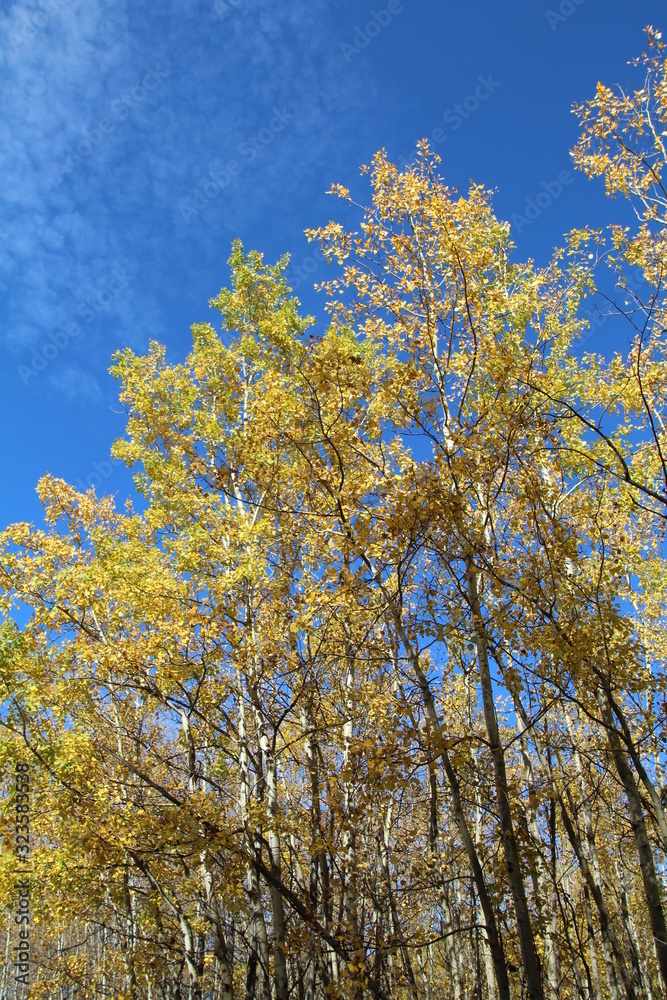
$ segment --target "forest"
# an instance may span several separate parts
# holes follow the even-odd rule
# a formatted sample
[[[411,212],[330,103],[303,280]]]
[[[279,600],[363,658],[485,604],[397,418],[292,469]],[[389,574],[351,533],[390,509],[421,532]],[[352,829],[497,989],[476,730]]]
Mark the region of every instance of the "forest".
[[[321,286],[326,321],[303,315],[286,277],[289,257],[272,264],[235,241],[229,259],[230,281],[211,302],[220,320],[193,324],[191,353],[177,362],[155,341],[144,356],[124,348],[112,358],[127,427],[111,454],[134,469],[135,496],[127,501],[78,489],[48,474],[38,484],[44,524],[15,523],[0,533],[0,895],[3,998],[117,1000],[659,1000],[667,998],[667,366],[667,50],[658,31],[647,28],[645,53],[633,62],[635,90],[605,84],[574,110],[580,128],[572,163],[609,195],[609,213],[635,222],[572,230],[544,266],[521,258],[509,224],[494,215],[491,192],[473,183],[463,195],[441,178],[439,158],[424,139],[412,165],[399,169],[382,150],[363,171],[369,204],[358,204],[340,183],[331,188],[357,229],[333,221],[307,233],[329,263]],[[587,351],[590,329],[627,347],[618,351]]]

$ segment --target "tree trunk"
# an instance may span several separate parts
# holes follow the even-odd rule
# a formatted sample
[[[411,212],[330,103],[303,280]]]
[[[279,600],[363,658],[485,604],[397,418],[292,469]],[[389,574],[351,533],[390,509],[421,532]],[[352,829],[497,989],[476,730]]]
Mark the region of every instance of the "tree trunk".
[[[466,561],[468,597],[473,619],[484,716],[492,756],[495,785],[506,865],[517,921],[524,973],[530,1000],[543,1000],[542,976],[532,928],[532,924],[512,821],[504,754],[500,739],[495,708],[484,623],[481,614],[477,583],[477,572],[469,556]]]
[[[452,982],[452,1000],[462,1000],[463,993],[458,963],[457,946],[454,937],[455,928],[452,913],[447,885],[443,877],[440,889],[440,903],[445,925],[444,949],[446,954]],[[437,777],[433,765],[429,761],[430,812],[429,821],[429,844],[434,864],[438,862],[438,814],[437,791]]]
[[[315,919],[318,915],[318,881],[321,828],[318,748],[312,710],[312,706],[309,701],[301,714],[301,724],[305,739],[305,751],[309,775],[311,799],[310,812],[309,879],[308,891],[310,911]],[[317,982],[317,958],[318,952],[316,943],[313,938],[309,944],[304,986],[304,1000],[314,1000]]]
[[[585,899],[586,921],[589,938],[589,948],[590,964],[592,983],[595,994],[595,1000],[602,1000],[602,996],[595,944],[595,931],[593,923],[592,910],[590,899],[590,892],[586,884],[584,890]]]
[[[609,740],[616,769],[627,797],[631,824],[640,865],[646,902],[655,946],[658,965],[664,985],[667,987],[667,930],[652,850],[646,827],[641,799],[634,775],[629,765],[615,727],[607,694],[598,688],[597,698]]]
[[[558,908],[555,904],[555,870],[552,871],[550,879],[542,852],[542,837],[539,830],[537,816],[537,808],[529,802],[527,809],[527,821],[528,831],[534,847],[536,862],[536,894],[541,923],[543,928],[545,960],[548,989],[551,1000],[559,1000],[561,971],[555,939]],[[535,794],[536,785],[526,737],[522,722],[517,717],[517,728],[521,750],[529,799]],[[552,870],[555,864],[555,811],[551,802],[550,817],[552,856]],[[545,913],[544,902],[549,901],[548,913]]]
[[[491,899],[477,851],[469,829],[463,806],[459,782],[448,752],[447,745],[428,680],[421,667],[419,657],[407,636],[402,624],[400,614],[392,605],[394,624],[407,655],[419,687],[431,730],[435,753],[441,760],[450,791],[455,821],[465,850],[468,857],[485,924],[488,946],[491,954],[498,991],[498,1000],[510,1000],[509,980],[502,943],[499,933]]]
[[[248,1000],[254,999],[257,986],[260,1000],[270,1000],[269,971],[269,956],[268,939],[262,906],[258,875],[255,867],[249,863],[246,873],[246,884],[248,896],[250,933],[250,940],[246,991]],[[250,782],[244,693],[242,675],[238,671],[236,680],[237,694],[241,814],[246,827],[246,848],[250,856],[261,850],[261,842],[248,827],[248,809],[250,798]]]

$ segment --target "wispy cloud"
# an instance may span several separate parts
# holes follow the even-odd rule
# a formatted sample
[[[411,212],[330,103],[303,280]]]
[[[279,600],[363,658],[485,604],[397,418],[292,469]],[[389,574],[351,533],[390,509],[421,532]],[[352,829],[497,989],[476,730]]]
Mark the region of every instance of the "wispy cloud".
[[[76,366],[68,366],[63,368],[58,372],[51,375],[49,379],[49,386],[70,401],[78,401],[85,399],[94,403],[101,403],[104,397],[97,379],[88,371]]]
[[[91,326],[86,342],[92,373],[98,364],[97,340],[106,358],[120,343],[143,344],[147,335],[163,337],[169,318],[162,301],[174,267],[195,273],[202,239],[202,226],[185,226],[179,205],[193,195],[211,169],[237,160],[243,175],[207,200],[204,237],[210,240],[221,227],[229,236],[263,219],[286,190],[296,190],[314,163],[328,161],[322,150],[331,150],[331,178],[335,175],[337,141],[354,117],[360,88],[356,69],[341,80],[339,42],[326,0],[298,0],[279,8],[268,0],[244,0],[221,10],[208,0],[189,0],[157,10],[120,1],[106,5],[98,0],[20,0],[0,17],[0,33],[6,40],[0,58],[0,298],[4,348],[14,355],[17,366],[75,320],[82,303],[96,295],[119,260],[138,276],[130,294],[112,298],[102,322]],[[50,362],[49,380],[67,395],[84,381],[55,374],[71,362],[63,350]],[[290,116],[275,129],[276,109]],[[86,361],[77,347],[79,364]]]

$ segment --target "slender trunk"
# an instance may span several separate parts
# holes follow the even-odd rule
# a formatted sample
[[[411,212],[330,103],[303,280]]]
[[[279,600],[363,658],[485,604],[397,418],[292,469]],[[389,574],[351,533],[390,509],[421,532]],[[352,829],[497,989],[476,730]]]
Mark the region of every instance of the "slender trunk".
[[[305,738],[305,748],[310,784],[311,801],[310,810],[309,884],[308,889],[310,912],[315,919],[318,915],[318,881],[321,829],[318,749],[314,723],[312,715],[312,706],[309,702],[302,711],[301,723]],[[304,1000],[315,1000],[315,995],[317,980],[317,944],[313,938],[308,945],[308,960],[304,980]]]
[[[580,869],[596,905],[600,922],[603,952],[607,966],[610,1000],[618,1000],[618,988],[616,974],[611,954],[612,950],[619,967],[628,1000],[635,1000],[634,993],[621,948],[620,948],[602,892],[602,880],[597,863],[594,840],[592,842],[592,863],[595,868],[595,874],[592,870],[581,843],[581,839],[575,828],[567,808],[560,788],[554,776],[550,763],[545,754],[535,733],[533,733],[533,742],[542,769],[549,778],[553,793],[558,803],[565,830],[578,862]],[[515,693],[514,704],[524,726],[528,724],[527,714],[519,698]],[[572,815],[576,817],[577,811],[568,788],[565,793]],[[568,773],[558,753],[557,754],[562,773]]]
[[[487,937],[482,936],[481,941],[487,985],[488,1000],[497,1000],[497,982],[495,974],[493,958]],[[479,783],[476,783],[475,796],[475,844],[478,851],[481,847],[482,839],[482,828],[483,822]],[[477,902],[478,917],[480,926],[484,926],[484,915],[478,897]],[[478,933],[478,942],[480,937]]]
[[[517,727],[529,800],[526,812],[528,832],[534,848],[536,867],[536,897],[540,919],[543,929],[545,961],[548,990],[551,1000],[559,1000],[561,969],[555,939],[558,911],[555,898],[555,811],[551,800],[549,814],[551,831],[552,871],[550,876],[542,852],[542,837],[539,831],[536,806],[532,804],[531,799],[535,794],[536,784],[524,726],[517,717]],[[546,901],[550,902],[546,914],[544,905]]]
[[[395,614],[394,619],[396,628],[407,654],[421,692],[422,698],[433,736],[436,754],[441,760],[450,790],[455,821],[470,864],[486,930],[486,936],[493,963],[494,972],[498,988],[499,1000],[510,1000],[509,980],[503,949],[491,900],[477,850],[473,841],[464,811],[459,781],[449,755],[447,745],[428,680],[421,667],[419,658],[404,630],[399,614]]]
[[[344,776],[344,823],[342,839],[344,866],[343,892],[346,927],[352,946],[353,954],[360,951],[359,935],[358,904],[356,885],[356,798],[351,747],[354,733],[354,707],[355,657],[349,634],[349,628],[345,626],[347,634],[345,644],[345,676],[344,680],[345,694],[345,720],[343,728],[343,764],[342,769]],[[361,953],[354,956],[361,959]]]
[[[532,928],[532,924],[512,821],[504,754],[500,739],[495,707],[484,624],[481,613],[477,583],[477,572],[469,556],[466,561],[468,599],[472,613],[482,696],[483,710],[492,756],[495,786],[507,872],[517,921],[522,960],[529,997],[533,1000],[543,1000],[542,976]]]
[[[230,953],[225,936],[219,903],[214,888],[213,877],[207,862],[205,853],[201,855],[201,868],[204,886],[206,905],[205,913],[211,928],[213,951],[217,964],[217,968],[220,978],[220,986],[219,995],[222,1000],[233,1000],[233,980]]]
[[[434,742],[433,751],[440,758],[449,786],[455,821],[466,853],[468,857],[486,928],[487,939],[493,962],[494,972],[498,986],[499,1000],[510,1000],[510,991],[508,973],[501,939],[499,934],[493,906],[477,851],[471,835],[463,806],[459,781],[449,755],[448,748],[427,677],[422,669],[418,652],[414,648],[403,625],[400,606],[383,583],[371,560],[362,552],[362,557],[372,572],[385,601],[389,618],[405,651],[419,688]],[[354,545],[354,540],[348,530],[348,536]]]
[[[587,861],[579,836],[574,828],[564,804],[561,799],[561,814],[566,832],[575,852],[580,868],[595,902],[601,926],[602,945],[607,971],[609,993],[611,1000],[619,995],[617,979],[612,954],[619,968],[628,1000],[635,1000],[635,993],[627,969],[626,963],[612,924],[610,916],[603,898],[601,889]]]
[[[278,794],[278,779],[275,746],[276,733],[270,740],[265,715],[261,703],[257,686],[258,676],[258,665],[256,661],[251,672],[252,676],[247,679],[247,686],[254,717],[258,740],[265,766],[264,785],[266,792],[266,802],[269,824],[267,835],[271,871],[276,878],[269,886],[271,902],[273,939],[275,1000],[289,1000],[285,935],[285,914],[282,894],[277,886],[281,881],[281,852],[280,837],[277,830]],[[249,596],[246,605],[246,625],[250,630],[254,642],[256,639],[254,617]]]
[[[169,895],[153,874],[144,856],[128,848],[128,852],[137,867],[149,882],[152,888],[159,893],[173,917],[178,921],[183,941],[183,957],[184,963],[190,977],[190,993],[193,1000],[198,1000],[201,996],[201,977],[202,971],[201,964],[197,960],[195,938],[192,926],[180,904]]]
[[[629,905],[627,891],[626,877],[624,865],[616,861],[615,868],[618,879],[622,918],[626,934],[626,938],[633,974],[634,983],[639,994],[645,993],[648,1000],[653,1000],[653,993],[649,977],[643,962],[632,911]]]
[[[393,936],[397,943],[401,954],[401,959],[409,993],[414,1000],[418,997],[418,993],[410,956],[401,928],[392,886],[389,859],[389,847],[392,822],[393,804],[393,797],[389,804],[379,839],[380,843],[380,856],[392,921]]]
[[[573,720],[568,709],[564,707],[564,716],[567,731],[572,743],[572,752],[579,779],[582,802],[578,811],[569,797],[571,812],[573,816],[580,812],[583,817],[586,853],[593,877],[601,892],[603,887],[603,879],[595,841],[593,817],[591,812],[581,757],[577,748],[577,743]],[[620,994],[612,952],[616,958],[626,995],[631,996],[635,993],[624,957],[614,936],[614,942],[610,937],[610,922],[601,921],[602,947],[606,969],[610,1000],[616,1000]],[[565,774],[565,764],[560,760],[561,769]]]
[[[632,736],[626,717],[621,707],[613,697],[610,689],[606,688],[605,693],[609,706],[619,722],[624,744],[628,752],[642,784],[647,792],[653,806],[653,818],[662,843],[663,850],[667,850],[667,820],[662,805],[660,794],[646,772]]]
[[[453,1000],[461,1000],[463,991],[459,972],[457,948],[454,938],[455,927],[451,909],[447,884],[443,877],[440,888],[440,904],[445,926],[444,947],[452,982],[452,994]],[[438,814],[437,791],[437,777],[433,765],[429,762],[430,807],[429,816],[429,846],[434,863],[437,864],[438,856]]]
[[[219,969],[221,983],[220,994],[222,1000],[233,1000],[233,988],[231,964],[223,927],[219,904],[215,893],[212,873],[208,864],[206,850],[200,853],[200,869],[205,903],[204,913],[211,927],[213,950]],[[196,753],[194,739],[188,715],[183,710],[181,713],[182,729],[188,753],[189,788],[192,793],[201,789],[201,781],[196,770]]]
[[[285,936],[285,918],[283,898],[280,889],[272,883],[270,888],[273,924],[275,1000],[289,1000]],[[277,785],[277,771],[275,755],[275,748],[272,744],[266,755],[267,797],[267,806],[272,826],[268,832],[268,836],[271,870],[278,880],[281,880],[281,856],[280,839],[275,827],[278,808]]]
[[[570,949],[572,966],[572,970],[580,1000],[593,1000],[593,991],[590,971],[586,962],[584,952],[577,925],[577,918],[572,901],[569,894],[569,887],[566,886],[567,880],[562,880],[566,902],[569,906],[571,911],[571,921],[565,911],[560,894],[557,894],[558,905],[562,916],[564,933]],[[577,951],[580,956],[586,972],[588,989],[585,988],[579,968],[577,957]],[[570,931],[570,925],[573,927],[577,941],[576,948],[573,943]]]
[[[598,688],[597,697],[610,744],[616,769],[627,797],[631,824],[640,865],[646,902],[653,936],[659,968],[663,982],[667,987],[667,930],[653,854],[646,827],[641,799],[634,775],[629,765],[615,727],[607,694]]]
[[[319,869],[322,885],[322,907],[326,935],[332,935],[334,923],[334,902],[331,884],[329,858],[326,850],[323,846],[319,858]],[[322,964],[323,985],[326,992],[331,980],[337,985],[340,978],[339,957],[335,949],[328,944],[326,953],[328,960]],[[318,750],[318,757],[322,766],[321,756]],[[332,835],[331,824],[329,830],[330,838]]]
[[[590,901],[590,892],[587,885],[584,886],[586,921],[589,940],[589,957],[592,983],[595,994],[595,1000],[602,1000],[602,996],[595,943],[595,932],[593,922],[592,908]]]
[[[268,939],[262,906],[258,875],[255,867],[249,863],[246,873],[246,883],[248,898],[250,939],[246,983],[246,1000],[254,1000],[256,989],[261,1000],[269,1000],[269,956]],[[239,671],[236,678],[238,719],[238,733],[240,780],[240,802],[242,819],[246,827],[246,849],[251,857],[261,850],[261,841],[249,827],[250,777],[249,769],[245,702],[242,677]]]
[[[137,995],[137,980],[134,959],[134,921],[132,901],[129,880],[129,873],[126,868],[123,873],[122,885],[125,926],[123,930],[123,949],[127,972],[128,984],[127,988],[130,997],[134,999]]]
[[[551,917],[547,920],[548,936],[545,931],[545,944],[548,982],[555,1000],[559,999],[562,974],[561,965],[557,942],[558,919],[557,890],[557,816],[555,802],[550,798],[549,807],[549,818],[551,861],[550,901]]]

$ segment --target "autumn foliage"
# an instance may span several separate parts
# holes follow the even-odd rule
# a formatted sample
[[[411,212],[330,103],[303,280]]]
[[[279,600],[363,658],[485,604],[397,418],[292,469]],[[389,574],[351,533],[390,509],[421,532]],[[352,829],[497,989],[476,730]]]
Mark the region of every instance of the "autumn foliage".
[[[0,724],[0,905],[6,917],[7,957],[15,935],[14,772],[17,761],[31,768],[32,997],[234,1000],[591,998],[654,1000],[667,994],[666,562],[667,242],[667,61],[659,33],[649,28],[637,89],[629,94],[599,85],[594,99],[575,109],[582,125],[574,163],[635,209],[637,226],[573,231],[544,268],[521,259],[485,188],[473,185],[464,196],[446,186],[426,142],[402,172],[380,151],[367,171],[372,194],[354,233],[333,222],[309,233],[330,262],[325,329],[303,315],[286,282],[287,257],[273,265],[233,244],[230,283],[212,302],[223,327],[196,323],[190,356],[172,364],[158,343],[143,357],[125,349],[113,359],[128,428],[112,452],[137,470],[134,507],[46,476],[39,482],[45,525],[14,524],[0,535]],[[584,351],[584,336],[593,318],[609,323],[629,349],[609,357]],[[2,996],[14,976],[6,957]]]

